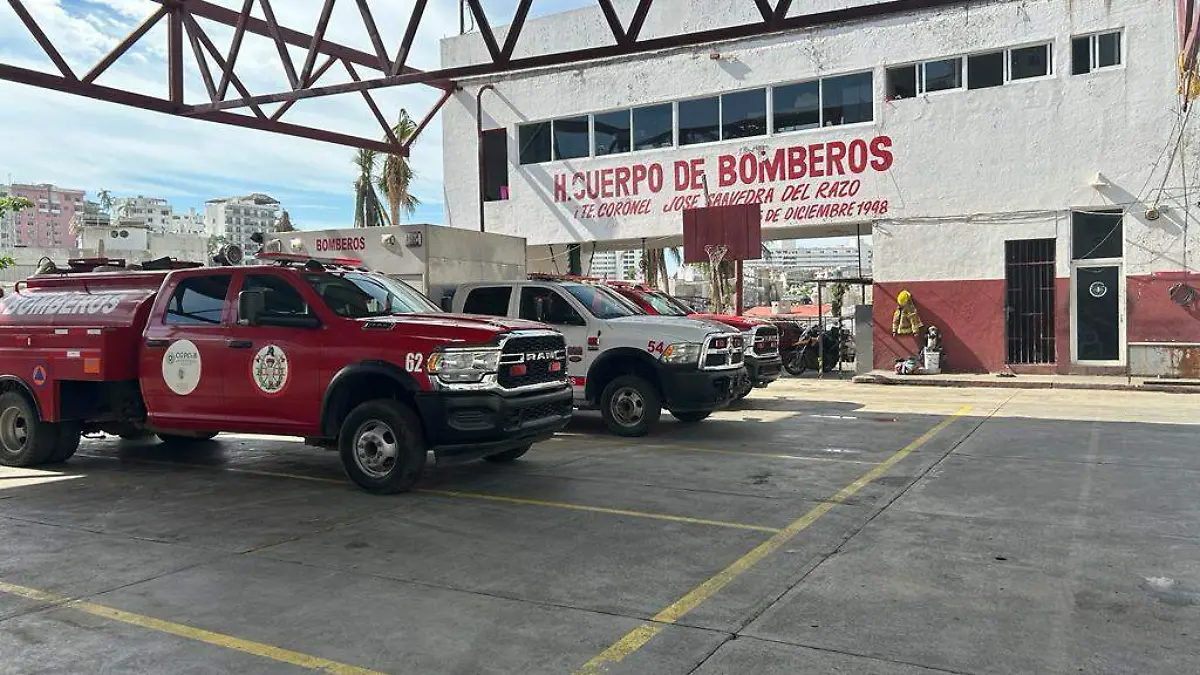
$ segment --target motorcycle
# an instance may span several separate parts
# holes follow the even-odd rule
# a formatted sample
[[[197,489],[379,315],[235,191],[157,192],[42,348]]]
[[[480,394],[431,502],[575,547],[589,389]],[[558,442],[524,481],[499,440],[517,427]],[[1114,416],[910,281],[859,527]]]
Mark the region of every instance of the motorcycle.
[[[847,337],[841,327],[833,326],[827,329],[818,324],[813,324],[806,329],[787,352],[783,360],[785,371],[794,376],[798,376],[809,370],[821,370],[827,373],[833,371],[841,359],[842,349]]]

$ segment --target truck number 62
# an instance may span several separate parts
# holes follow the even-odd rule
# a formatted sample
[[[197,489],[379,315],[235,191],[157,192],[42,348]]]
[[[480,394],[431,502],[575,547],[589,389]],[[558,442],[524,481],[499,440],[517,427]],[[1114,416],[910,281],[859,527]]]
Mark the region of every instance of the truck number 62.
[[[405,359],[405,369],[409,372],[420,372],[422,369],[424,358],[422,353],[407,353]]]

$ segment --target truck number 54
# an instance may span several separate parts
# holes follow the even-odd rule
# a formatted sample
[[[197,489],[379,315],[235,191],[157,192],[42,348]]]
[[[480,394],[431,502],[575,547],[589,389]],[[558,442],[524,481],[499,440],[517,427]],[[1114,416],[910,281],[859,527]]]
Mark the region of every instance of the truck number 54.
[[[649,352],[661,354],[665,348],[664,342],[660,341],[657,342],[653,341],[649,341],[647,348]]]

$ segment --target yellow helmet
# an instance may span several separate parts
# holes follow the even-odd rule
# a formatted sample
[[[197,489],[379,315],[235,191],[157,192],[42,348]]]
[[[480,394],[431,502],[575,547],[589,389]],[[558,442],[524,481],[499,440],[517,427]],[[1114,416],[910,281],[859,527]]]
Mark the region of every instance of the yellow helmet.
[[[897,296],[897,300],[900,305],[906,305],[910,303],[912,298],[910,293],[906,290],[902,290]]]

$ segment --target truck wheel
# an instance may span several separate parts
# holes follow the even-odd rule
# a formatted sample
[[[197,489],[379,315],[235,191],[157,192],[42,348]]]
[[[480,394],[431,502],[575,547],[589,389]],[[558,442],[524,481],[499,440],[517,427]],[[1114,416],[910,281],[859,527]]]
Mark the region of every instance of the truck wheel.
[[[338,444],[344,469],[351,480],[367,491],[378,494],[390,494],[411,490],[420,477],[427,457],[427,450],[418,419],[411,409],[396,401],[388,399],[379,399],[361,404],[352,411],[343,422]]]
[[[703,420],[707,418],[711,415],[711,411],[696,411],[692,412],[673,412],[671,413],[678,421],[686,423],[695,423]]]
[[[48,463],[55,463],[64,462],[75,454],[79,446],[81,438],[81,429],[77,423],[58,423],[58,436],[54,451],[48,459]]]
[[[26,467],[46,463],[54,452],[59,436],[57,425],[40,421],[33,407],[23,395],[10,391],[0,396],[0,464],[8,466]]]
[[[601,410],[605,424],[612,433],[622,436],[635,437],[646,435],[650,427],[657,422],[661,414],[661,401],[656,389],[652,384],[643,378],[635,375],[624,375],[616,378],[605,387],[601,397]]]
[[[495,454],[486,456],[482,459],[486,461],[494,463],[508,463],[520,458],[528,452],[531,448],[533,444],[529,444],[524,446]]]
[[[158,433],[156,434],[163,444],[182,445],[203,442],[213,439],[217,434],[217,432],[198,432],[194,433]]]

